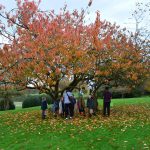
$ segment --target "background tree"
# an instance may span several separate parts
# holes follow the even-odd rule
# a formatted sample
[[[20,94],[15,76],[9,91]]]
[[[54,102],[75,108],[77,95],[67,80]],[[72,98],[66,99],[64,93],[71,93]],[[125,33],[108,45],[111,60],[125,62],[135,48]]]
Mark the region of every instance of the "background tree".
[[[94,66],[93,73],[94,77],[92,81],[93,82],[95,93],[99,88],[99,87],[103,85],[116,86],[120,86],[118,85],[125,86],[134,87],[135,85],[139,85],[149,73],[148,65],[149,65],[147,50],[145,47],[141,47],[141,46],[134,42],[134,38],[133,33],[129,33],[125,35],[126,29],[119,29],[116,25],[106,24],[108,28],[104,28],[103,32],[98,32],[101,33],[105,33],[99,35],[97,42],[98,43],[94,45],[92,56],[93,55],[95,61],[92,62],[96,65]],[[105,41],[107,41],[106,45]]]
[[[150,64],[150,2],[146,1],[148,2],[138,3],[136,3],[136,8],[133,13],[132,16],[135,22],[135,31],[133,33],[133,40],[140,49],[144,49],[145,52],[143,56],[143,60],[146,62],[148,67]],[[140,88],[142,88],[144,91],[144,87],[147,87],[148,84],[147,83],[149,80],[150,74],[148,74],[146,79],[141,83]],[[149,71],[150,71],[148,68],[146,69]]]

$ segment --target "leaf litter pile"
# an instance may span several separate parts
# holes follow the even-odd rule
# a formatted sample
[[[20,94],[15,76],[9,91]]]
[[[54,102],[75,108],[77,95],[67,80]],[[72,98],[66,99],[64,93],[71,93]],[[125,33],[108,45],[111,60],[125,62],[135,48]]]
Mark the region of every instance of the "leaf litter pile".
[[[75,116],[74,119],[69,120],[65,120],[59,117],[55,117],[50,113],[47,114],[47,119],[43,121],[41,118],[41,114],[40,110],[33,110],[28,112],[24,112],[10,113],[9,112],[1,114],[0,117],[1,123],[0,121],[0,126],[9,126],[10,130],[12,127],[12,132],[16,130],[18,129],[16,128],[22,129],[27,132],[33,132],[40,129],[41,126],[47,128],[51,133],[51,129],[53,131],[57,131],[58,129],[64,131],[65,129],[65,125],[73,125],[74,127],[78,127],[78,126],[82,127],[86,130],[93,130],[94,128],[98,128],[104,126],[110,127],[121,126],[125,125],[130,127],[130,126],[134,125],[135,122],[140,121],[141,124],[150,124],[150,105],[140,105],[142,106],[136,105],[131,105],[129,106],[124,106],[114,107],[111,111],[111,116],[109,117],[103,117],[101,114],[101,110],[96,116],[92,116],[90,119],[87,115],[86,117],[82,116]],[[15,129],[14,127],[15,124]]]

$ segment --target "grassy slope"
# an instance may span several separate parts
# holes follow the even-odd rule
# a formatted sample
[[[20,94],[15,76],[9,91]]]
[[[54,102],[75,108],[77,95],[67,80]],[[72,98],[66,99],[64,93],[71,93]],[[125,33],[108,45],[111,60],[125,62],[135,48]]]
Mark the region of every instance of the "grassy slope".
[[[144,98],[137,98],[133,99],[123,100],[119,99],[113,100],[113,105],[110,118],[103,118],[100,113],[97,116],[90,119],[88,118],[77,117],[73,120],[66,121],[62,119],[58,118],[53,118],[50,114],[48,119],[44,121],[41,120],[39,107],[26,109],[19,109],[14,111],[0,112],[0,149],[13,150],[33,150],[50,149],[54,150],[58,149],[67,150],[88,150],[92,149],[96,150],[104,149],[108,150],[114,149],[127,150],[134,149],[138,150],[145,149],[150,149],[150,100],[149,96]],[[101,99],[99,102],[101,106]]]

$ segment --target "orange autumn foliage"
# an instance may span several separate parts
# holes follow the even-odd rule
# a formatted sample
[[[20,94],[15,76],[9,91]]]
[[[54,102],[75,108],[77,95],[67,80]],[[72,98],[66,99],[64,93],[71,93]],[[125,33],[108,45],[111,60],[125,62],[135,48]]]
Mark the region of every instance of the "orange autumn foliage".
[[[100,12],[97,12],[95,22],[87,25],[83,22],[86,16],[86,11],[77,12],[79,11],[75,10],[71,12],[67,10],[66,6],[57,14],[52,10],[48,12],[42,11],[39,8],[40,0],[39,2],[24,0],[17,0],[18,8],[11,13],[0,13],[0,14],[9,21],[7,25],[16,28],[16,36],[10,36],[9,39],[11,40],[9,45],[5,45],[0,51],[0,63],[2,70],[0,77],[1,81],[6,80],[17,84],[21,88],[32,87],[38,89],[51,95],[53,99],[57,99],[58,95],[66,89],[60,89],[59,86],[60,81],[67,77],[71,80],[69,86],[72,90],[80,81],[93,80],[96,82],[103,81],[120,80],[128,79],[132,81],[138,80],[142,75],[146,73],[144,65],[147,66],[145,62],[139,61],[143,59],[141,52],[143,52],[134,43],[132,38],[124,34],[125,30],[120,30],[119,27],[106,21],[100,21]],[[89,6],[93,3],[90,0]],[[0,28],[6,33],[4,28]],[[142,74],[137,74],[141,70]],[[136,74],[131,75],[131,71]]]

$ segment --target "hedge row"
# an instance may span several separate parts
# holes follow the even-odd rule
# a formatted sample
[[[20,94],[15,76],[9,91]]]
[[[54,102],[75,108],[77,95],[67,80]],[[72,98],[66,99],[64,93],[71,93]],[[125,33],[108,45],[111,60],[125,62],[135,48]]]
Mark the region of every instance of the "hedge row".
[[[1,99],[0,102],[0,111],[2,111],[6,110],[6,104],[7,102],[8,108],[7,109],[10,110],[14,110],[15,109],[15,105],[14,105],[13,101],[12,101],[8,99],[7,100],[5,99]]]
[[[40,106],[41,104],[41,100],[43,96],[46,97],[48,104],[51,104],[52,102],[52,100],[50,96],[46,94],[37,94],[39,95],[35,94],[37,95],[33,94],[35,95],[28,95],[25,99],[22,104],[22,108],[27,108],[31,107]]]

